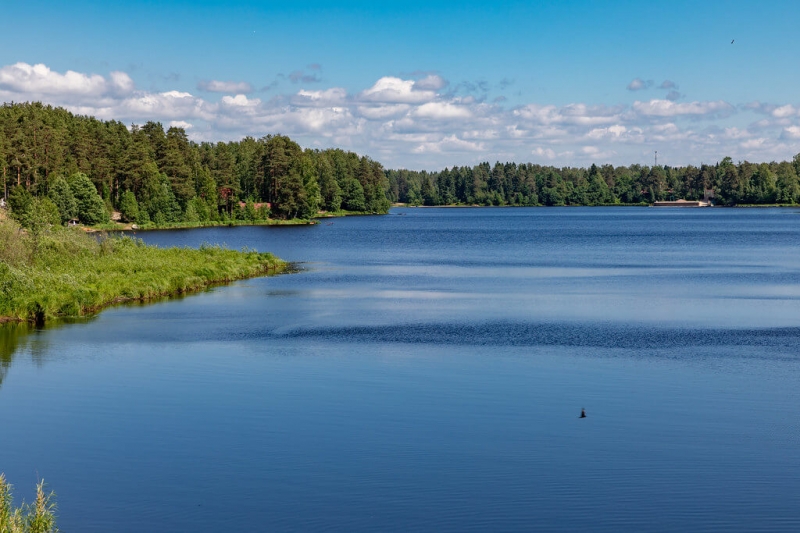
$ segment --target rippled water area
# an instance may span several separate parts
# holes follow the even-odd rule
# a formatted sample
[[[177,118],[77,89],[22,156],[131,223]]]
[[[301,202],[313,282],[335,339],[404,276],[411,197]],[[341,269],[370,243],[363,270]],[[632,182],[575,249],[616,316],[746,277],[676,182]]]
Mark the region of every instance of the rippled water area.
[[[219,228],[141,233],[136,236],[160,246],[218,243],[267,251],[298,264],[298,273],[244,281],[178,299],[108,309],[91,319],[34,330],[0,327],[0,469],[16,487],[16,498],[30,499],[38,475],[58,493],[60,530],[88,532],[351,531],[800,531],[800,210],[790,209],[523,208],[451,209],[393,209],[389,215],[324,220],[316,226]]]

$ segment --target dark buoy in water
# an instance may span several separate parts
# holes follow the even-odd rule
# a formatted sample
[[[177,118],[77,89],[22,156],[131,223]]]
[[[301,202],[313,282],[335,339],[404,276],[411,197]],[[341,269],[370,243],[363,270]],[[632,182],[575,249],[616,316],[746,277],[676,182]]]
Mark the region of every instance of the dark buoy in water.
[[[586,416],[585,409],[583,408],[581,409],[581,413],[579,417],[580,418],[586,418]]]

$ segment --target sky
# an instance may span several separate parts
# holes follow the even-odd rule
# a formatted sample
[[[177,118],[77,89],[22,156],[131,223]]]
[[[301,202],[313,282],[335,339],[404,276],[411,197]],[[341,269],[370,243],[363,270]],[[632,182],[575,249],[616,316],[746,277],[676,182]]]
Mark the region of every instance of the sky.
[[[492,1],[238,1],[0,1],[5,25],[0,35],[0,96],[4,102],[40,101],[106,120],[119,120],[128,125],[155,121],[184,128],[192,140],[217,142],[275,134],[286,134],[307,148],[342,148],[370,156],[388,168],[432,169],[509,160],[561,166],[653,164],[657,150],[659,165],[714,163],[725,157],[753,162],[790,160],[800,149],[800,1],[745,1]]]

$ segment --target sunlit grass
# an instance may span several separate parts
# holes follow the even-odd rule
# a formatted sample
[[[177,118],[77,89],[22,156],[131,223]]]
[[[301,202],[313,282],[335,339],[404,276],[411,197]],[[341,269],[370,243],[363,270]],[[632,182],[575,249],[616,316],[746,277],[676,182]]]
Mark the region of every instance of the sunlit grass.
[[[283,271],[285,263],[271,254],[247,250],[237,251],[214,246],[203,246],[199,249],[181,248],[161,248],[146,245],[140,240],[127,237],[95,237],[74,229],[55,228],[35,238],[24,232],[12,221],[1,221],[0,226],[0,316],[6,319],[40,321],[55,317],[81,316],[117,302],[148,299],[198,290],[212,284]]]

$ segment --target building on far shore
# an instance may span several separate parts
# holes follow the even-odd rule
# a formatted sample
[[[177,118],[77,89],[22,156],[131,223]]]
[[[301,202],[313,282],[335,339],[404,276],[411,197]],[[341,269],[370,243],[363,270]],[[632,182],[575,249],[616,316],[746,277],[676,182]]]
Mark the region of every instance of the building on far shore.
[[[712,199],[715,197],[713,189],[704,189],[704,196],[703,200],[689,200],[681,199],[665,201],[656,201],[651,205],[654,207],[708,207],[713,205]]]

